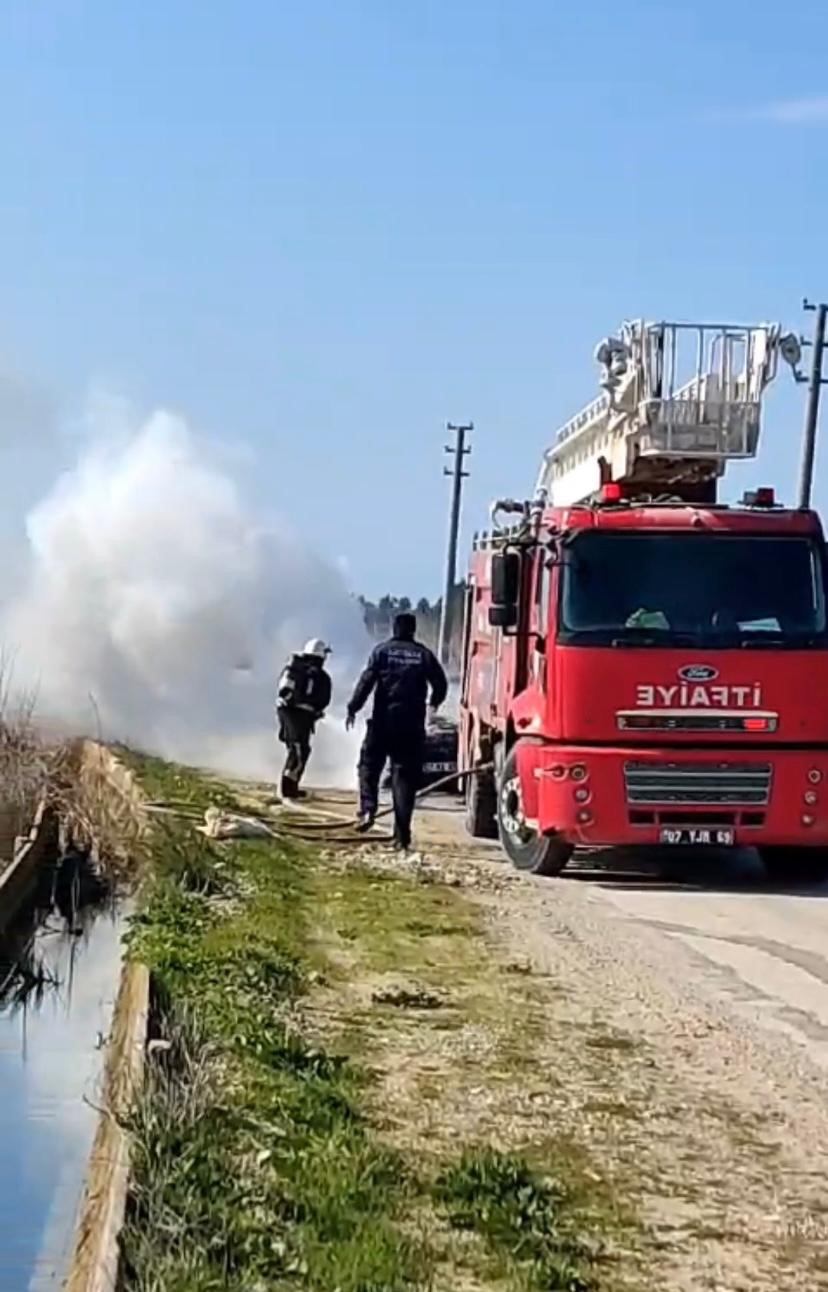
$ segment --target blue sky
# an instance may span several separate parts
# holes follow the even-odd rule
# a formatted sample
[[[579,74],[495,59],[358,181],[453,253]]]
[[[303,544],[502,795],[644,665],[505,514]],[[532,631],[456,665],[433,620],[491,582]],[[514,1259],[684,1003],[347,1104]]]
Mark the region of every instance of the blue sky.
[[[322,552],[349,560],[354,583],[369,592],[436,593],[441,581],[448,484],[441,476],[444,421],[473,418],[476,428],[465,514],[467,532],[495,494],[527,492],[556,425],[598,392],[593,346],[629,315],[782,320],[799,328],[801,296],[828,295],[828,4],[805,0],[792,11],[735,0],[627,0],[510,0],[311,0],[113,4],[111,0],[5,0],[0,21],[0,354],[48,406],[70,409],[93,381],[119,389],[148,411],[161,404],[183,412],[203,431],[254,448],[254,459],[238,466],[250,502],[287,514]],[[793,493],[804,395],[781,385],[770,407],[762,463],[746,477]],[[3,417],[5,448],[35,434]]]

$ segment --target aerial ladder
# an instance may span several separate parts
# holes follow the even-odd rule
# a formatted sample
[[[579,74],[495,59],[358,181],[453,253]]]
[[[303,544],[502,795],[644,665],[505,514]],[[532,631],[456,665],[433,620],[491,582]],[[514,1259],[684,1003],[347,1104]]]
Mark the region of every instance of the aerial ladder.
[[[745,326],[720,324],[648,323],[641,320],[624,323],[618,334],[604,339],[594,353],[602,370],[600,395],[558,429],[553,446],[545,453],[536,485],[535,504],[570,507],[599,496],[607,484],[614,484],[620,496],[651,500],[677,498],[696,503],[715,503],[718,482],[730,462],[755,459],[759,447],[763,396],[776,375],[780,356],[797,374],[801,351],[799,339],[776,324]]]

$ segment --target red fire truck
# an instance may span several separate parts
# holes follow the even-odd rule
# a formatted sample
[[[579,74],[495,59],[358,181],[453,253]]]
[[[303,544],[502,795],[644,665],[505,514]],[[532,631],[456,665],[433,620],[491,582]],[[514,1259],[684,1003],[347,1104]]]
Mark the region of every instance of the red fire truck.
[[[758,489],[736,507],[717,503],[717,484],[729,463],[756,457],[763,397],[782,356],[797,370],[799,343],[775,325],[756,328],[635,322],[597,348],[605,392],[562,428],[543,462],[533,501],[495,503],[490,531],[475,536],[469,577],[459,747],[460,770],[483,769],[466,780],[467,828],[474,837],[498,836],[516,867],[544,875],[558,874],[578,846],[757,847],[769,873],[799,878],[828,872],[828,640],[825,543],[817,515],[778,507],[771,489]]]

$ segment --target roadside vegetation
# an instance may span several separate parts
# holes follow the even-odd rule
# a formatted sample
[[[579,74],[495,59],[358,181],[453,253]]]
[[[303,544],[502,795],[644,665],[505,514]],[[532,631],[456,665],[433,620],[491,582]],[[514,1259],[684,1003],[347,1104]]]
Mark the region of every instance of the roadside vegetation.
[[[4,830],[19,834],[28,833],[38,804],[45,796],[52,794],[67,759],[67,751],[58,745],[48,743],[40,736],[35,719],[35,698],[33,694],[21,692],[15,688],[12,661],[0,648],[0,811]]]
[[[484,1289],[597,1292],[628,1286],[636,1228],[580,1147],[522,1109],[538,1034],[555,989],[485,955],[480,912],[459,890],[374,868],[369,862],[274,840],[209,844],[186,820],[211,806],[238,807],[234,793],[187,770],[129,755],[149,798],[179,805],[184,817],[157,825],[152,838],[150,875],[129,936],[130,953],[149,965],[153,982],[153,1030],[145,1085],[130,1115],[132,1185],[122,1245],[122,1292],[263,1292],[267,1289],[311,1288],[324,1292],[394,1292],[398,1289]]]

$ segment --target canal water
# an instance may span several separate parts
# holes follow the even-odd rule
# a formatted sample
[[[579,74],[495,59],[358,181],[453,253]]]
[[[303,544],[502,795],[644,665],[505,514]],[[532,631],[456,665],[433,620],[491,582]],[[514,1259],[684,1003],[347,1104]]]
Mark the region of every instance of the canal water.
[[[122,918],[84,863],[75,858],[45,869],[36,895],[8,929],[0,934],[0,1144],[3,1158],[0,1173],[0,1292],[35,1292],[60,1288],[68,1271],[88,1160],[97,1127],[105,1051],[120,974]]]

